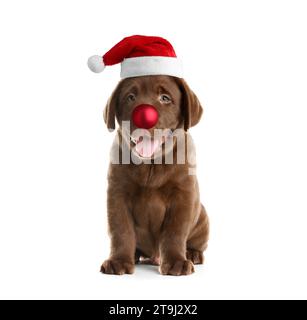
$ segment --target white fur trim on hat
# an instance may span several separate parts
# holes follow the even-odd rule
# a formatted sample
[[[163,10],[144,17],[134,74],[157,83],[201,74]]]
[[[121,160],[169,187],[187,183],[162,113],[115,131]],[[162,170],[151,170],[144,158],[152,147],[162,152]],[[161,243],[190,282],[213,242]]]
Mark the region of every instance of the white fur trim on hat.
[[[103,71],[105,67],[105,65],[101,56],[97,55],[92,55],[88,60],[88,66],[90,70],[96,73],[99,73]]]
[[[126,78],[139,76],[152,75],[168,75],[181,78],[183,77],[183,72],[182,65],[179,59],[175,57],[150,56],[149,56],[143,56],[145,57],[125,58],[121,64],[121,78]]]

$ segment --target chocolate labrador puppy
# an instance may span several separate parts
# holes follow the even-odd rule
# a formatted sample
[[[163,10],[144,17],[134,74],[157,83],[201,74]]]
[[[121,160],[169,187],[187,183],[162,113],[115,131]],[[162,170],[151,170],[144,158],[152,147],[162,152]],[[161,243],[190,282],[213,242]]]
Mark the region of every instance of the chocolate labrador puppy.
[[[115,129],[115,118],[119,122],[119,127],[112,151],[112,157],[121,160],[111,162],[108,175],[108,198],[107,203],[109,231],[111,239],[111,250],[110,257],[101,265],[101,272],[108,274],[132,274],[136,263],[147,262],[160,265],[159,272],[164,275],[187,275],[194,272],[194,264],[203,264],[203,252],[207,246],[209,230],[209,221],[204,207],[200,202],[198,185],[196,177],[191,171],[191,167],[188,162],[168,164],[164,161],[167,155],[171,153],[175,159],[178,152],[178,137],[171,135],[176,130],[181,129],[184,134],[185,142],[189,139],[188,129],[198,123],[202,114],[202,108],[197,97],[191,90],[183,79],[169,76],[140,76],[122,80],[115,89],[107,104],[104,113],[104,119],[109,129]],[[136,138],[132,134],[138,127],[135,120],[130,122],[129,132],[125,135],[122,124],[131,120],[137,107],[144,104],[154,106],[158,115],[155,125]],[[124,149],[131,150],[130,159],[140,159],[139,163],[122,161]],[[168,135],[156,138],[153,133],[157,129],[167,129]],[[161,151],[162,162],[155,163],[155,154]],[[184,154],[194,153],[193,147],[188,150],[185,146]],[[171,148],[166,146],[167,139],[174,141]]]

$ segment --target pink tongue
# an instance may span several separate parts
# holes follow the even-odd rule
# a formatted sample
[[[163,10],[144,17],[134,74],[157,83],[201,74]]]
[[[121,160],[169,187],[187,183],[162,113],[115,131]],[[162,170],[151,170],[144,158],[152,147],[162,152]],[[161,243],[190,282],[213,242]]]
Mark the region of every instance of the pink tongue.
[[[151,139],[150,137],[146,136],[144,136],[142,141],[138,142],[136,145],[136,150],[139,155],[145,158],[147,158],[151,157],[158,148],[159,147],[159,143],[158,139]]]

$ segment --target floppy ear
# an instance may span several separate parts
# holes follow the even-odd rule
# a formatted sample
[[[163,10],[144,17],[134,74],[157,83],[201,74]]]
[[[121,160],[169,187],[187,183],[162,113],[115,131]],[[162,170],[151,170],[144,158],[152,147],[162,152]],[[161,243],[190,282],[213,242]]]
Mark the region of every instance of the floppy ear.
[[[111,131],[115,129],[115,120],[117,108],[118,103],[120,86],[121,82],[120,82],[114,90],[109,99],[104,110],[103,114],[104,120],[106,124],[108,129]]]
[[[195,126],[200,120],[203,112],[203,109],[196,95],[195,94],[189,87],[185,80],[181,79],[179,84],[182,94],[182,109],[184,120],[184,130],[186,131],[191,127]]]

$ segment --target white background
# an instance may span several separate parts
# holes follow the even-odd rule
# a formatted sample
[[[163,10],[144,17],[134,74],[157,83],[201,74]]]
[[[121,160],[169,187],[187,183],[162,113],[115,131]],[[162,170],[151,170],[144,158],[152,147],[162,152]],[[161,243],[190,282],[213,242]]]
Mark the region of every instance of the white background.
[[[147,299],[280,298],[307,298],[306,256],[307,234],[307,153],[306,148],[307,126],[307,8],[306,1],[259,0],[255,1],[123,1],[12,1],[0,4],[0,289],[0,298],[41,298]],[[108,97],[119,79],[119,66],[111,67],[98,75],[91,73],[86,67],[87,58],[93,54],[103,54],[125,36],[133,34],[160,35],[170,40],[184,63],[186,79],[202,101],[205,111],[201,123],[191,130],[198,150],[198,175],[202,198],[211,219],[211,237],[205,265],[197,267],[194,275],[186,277],[165,277],[158,275],[156,267],[137,267],[133,276],[106,276],[98,273],[100,265],[107,256],[109,244],[106,229],[106,178],[109,148],[114,135],[107,132],[102,119],[102,111]]]

